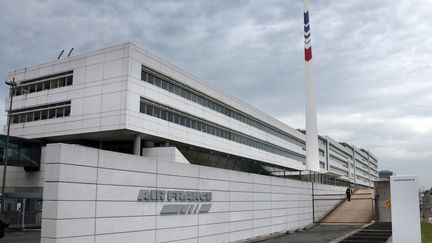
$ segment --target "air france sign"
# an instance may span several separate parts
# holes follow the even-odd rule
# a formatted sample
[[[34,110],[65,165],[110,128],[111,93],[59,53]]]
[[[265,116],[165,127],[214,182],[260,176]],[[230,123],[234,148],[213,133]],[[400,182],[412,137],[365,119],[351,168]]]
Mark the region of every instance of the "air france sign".
[[[212,192],[187,191],[167,190],[140,189],[138,194],[137,201],[144,202],[150,202],[154,201],[163,202],[187,202],[180,204],[164,204],[160,212],[161,215],[186,214],[208,213],[212,205],[209,203],[212,199]]]

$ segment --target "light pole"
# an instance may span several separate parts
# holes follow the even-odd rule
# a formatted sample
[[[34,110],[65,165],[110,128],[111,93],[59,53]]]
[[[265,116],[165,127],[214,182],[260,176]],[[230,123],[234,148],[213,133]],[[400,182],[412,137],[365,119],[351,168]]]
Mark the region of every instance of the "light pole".
[[[11,96],[9,110],[8,109],[7,129],[6,142],[3,157],[4,155],[3,163],[4,161],[3,174],[2,186],[1,197],[1,213],[5,212],[4,211],[5,188],[6,184],[6,176],[8,157],[8,151],[9,143],[10,131],[11,117],[12,107],[13,97],[15,93],[15,88],[17,87],[17,83],[15,81],[15,77],[13,77],[12,81],[8,82],[9,81],[4,82],[11,87]]]

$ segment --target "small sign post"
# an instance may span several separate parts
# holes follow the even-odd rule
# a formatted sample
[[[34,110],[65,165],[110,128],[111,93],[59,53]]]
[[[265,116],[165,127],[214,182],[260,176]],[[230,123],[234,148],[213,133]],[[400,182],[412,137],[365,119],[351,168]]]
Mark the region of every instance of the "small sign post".
[[[391,208],[391,200],[386,200],[385,202],[385,206],[388,208]]]
[[[391,206],[392,226],[392,243],[421,243],[420,217],[419,202],[419,184],[417,176],[391,176],[390,179],[391,201],[390,206]]]

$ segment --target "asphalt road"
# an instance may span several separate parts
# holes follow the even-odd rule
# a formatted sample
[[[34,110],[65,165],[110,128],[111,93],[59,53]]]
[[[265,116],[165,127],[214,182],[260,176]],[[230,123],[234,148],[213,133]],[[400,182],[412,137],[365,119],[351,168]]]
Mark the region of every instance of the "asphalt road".
[[[287,243],[285,242],[294,243],[327,243],[332,240],[340,237],[360,227],[355,225],[318,225],[312,228],[301,232],[297,232],[292,234],[279,237],[262,241],[259,243]],[[40,231],[26,231],[24,232],[7,232],[5,238],[0,239],[0,243],[40,243]]]
[[[40,231],[26,231],[24,232],[6,232],[4,238],[0,239],[0,243],[40,243]]]

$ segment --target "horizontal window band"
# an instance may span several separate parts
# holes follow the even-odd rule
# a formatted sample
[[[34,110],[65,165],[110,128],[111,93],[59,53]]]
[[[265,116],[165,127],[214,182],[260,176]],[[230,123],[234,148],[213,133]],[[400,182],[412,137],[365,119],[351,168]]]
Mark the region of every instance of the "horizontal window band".
[[[70,101],[57,103],[41,106],[12,111],[10,116],[10,120],[11,124],[25,123],[30,122],[50,119],[70,116],[71,106]]]
[[[297,153],[255,138],[249,136],[235,131],[231,129],[212,123],[202,119],[161,104],[141,97],[140,103],[140,112],[157,118],[181,125],[182,126],[203,132],[251,147],[278,155],[296,160],[302,163],[305,159],[304,155],[298,154]]]
[[[42,81],[46,81],[52,79],[68,76],[72,76],[73,74],[73,70],[65,72],[63,72],[40,77],[38,78],[30,79],[19,82],[19,84],[26,84],[34,82]]]
[[[10,89],[10,96],[12,95],[12,91],[14,96],[18,96],[37,92],[59,88],[67,86],[71,86],[73,83],[73,71],[68,72],[62,73],[54,75],[51,75],[35,79],[25,81],[18,83],[16,87]]]
[[[43,109],[48,108],[56,108],[60,106],[66,106],[71,104],[71,101],[66,101],[64,102],[54,103],[46,105],[39,106],[35,106],[27,108],[21,109],[12,110],[11,113],[12,115],[15,114],[28,111],[34,111]]]
[[[264,123],[230,106],[223,103],[181,83],[155,71],[143,65],[142,66],[141,80],[149,83],[169,91],[201,105],[209,108],[227,116],[266,132],[299,146],[303,147],[305,142],[272,126]]]

